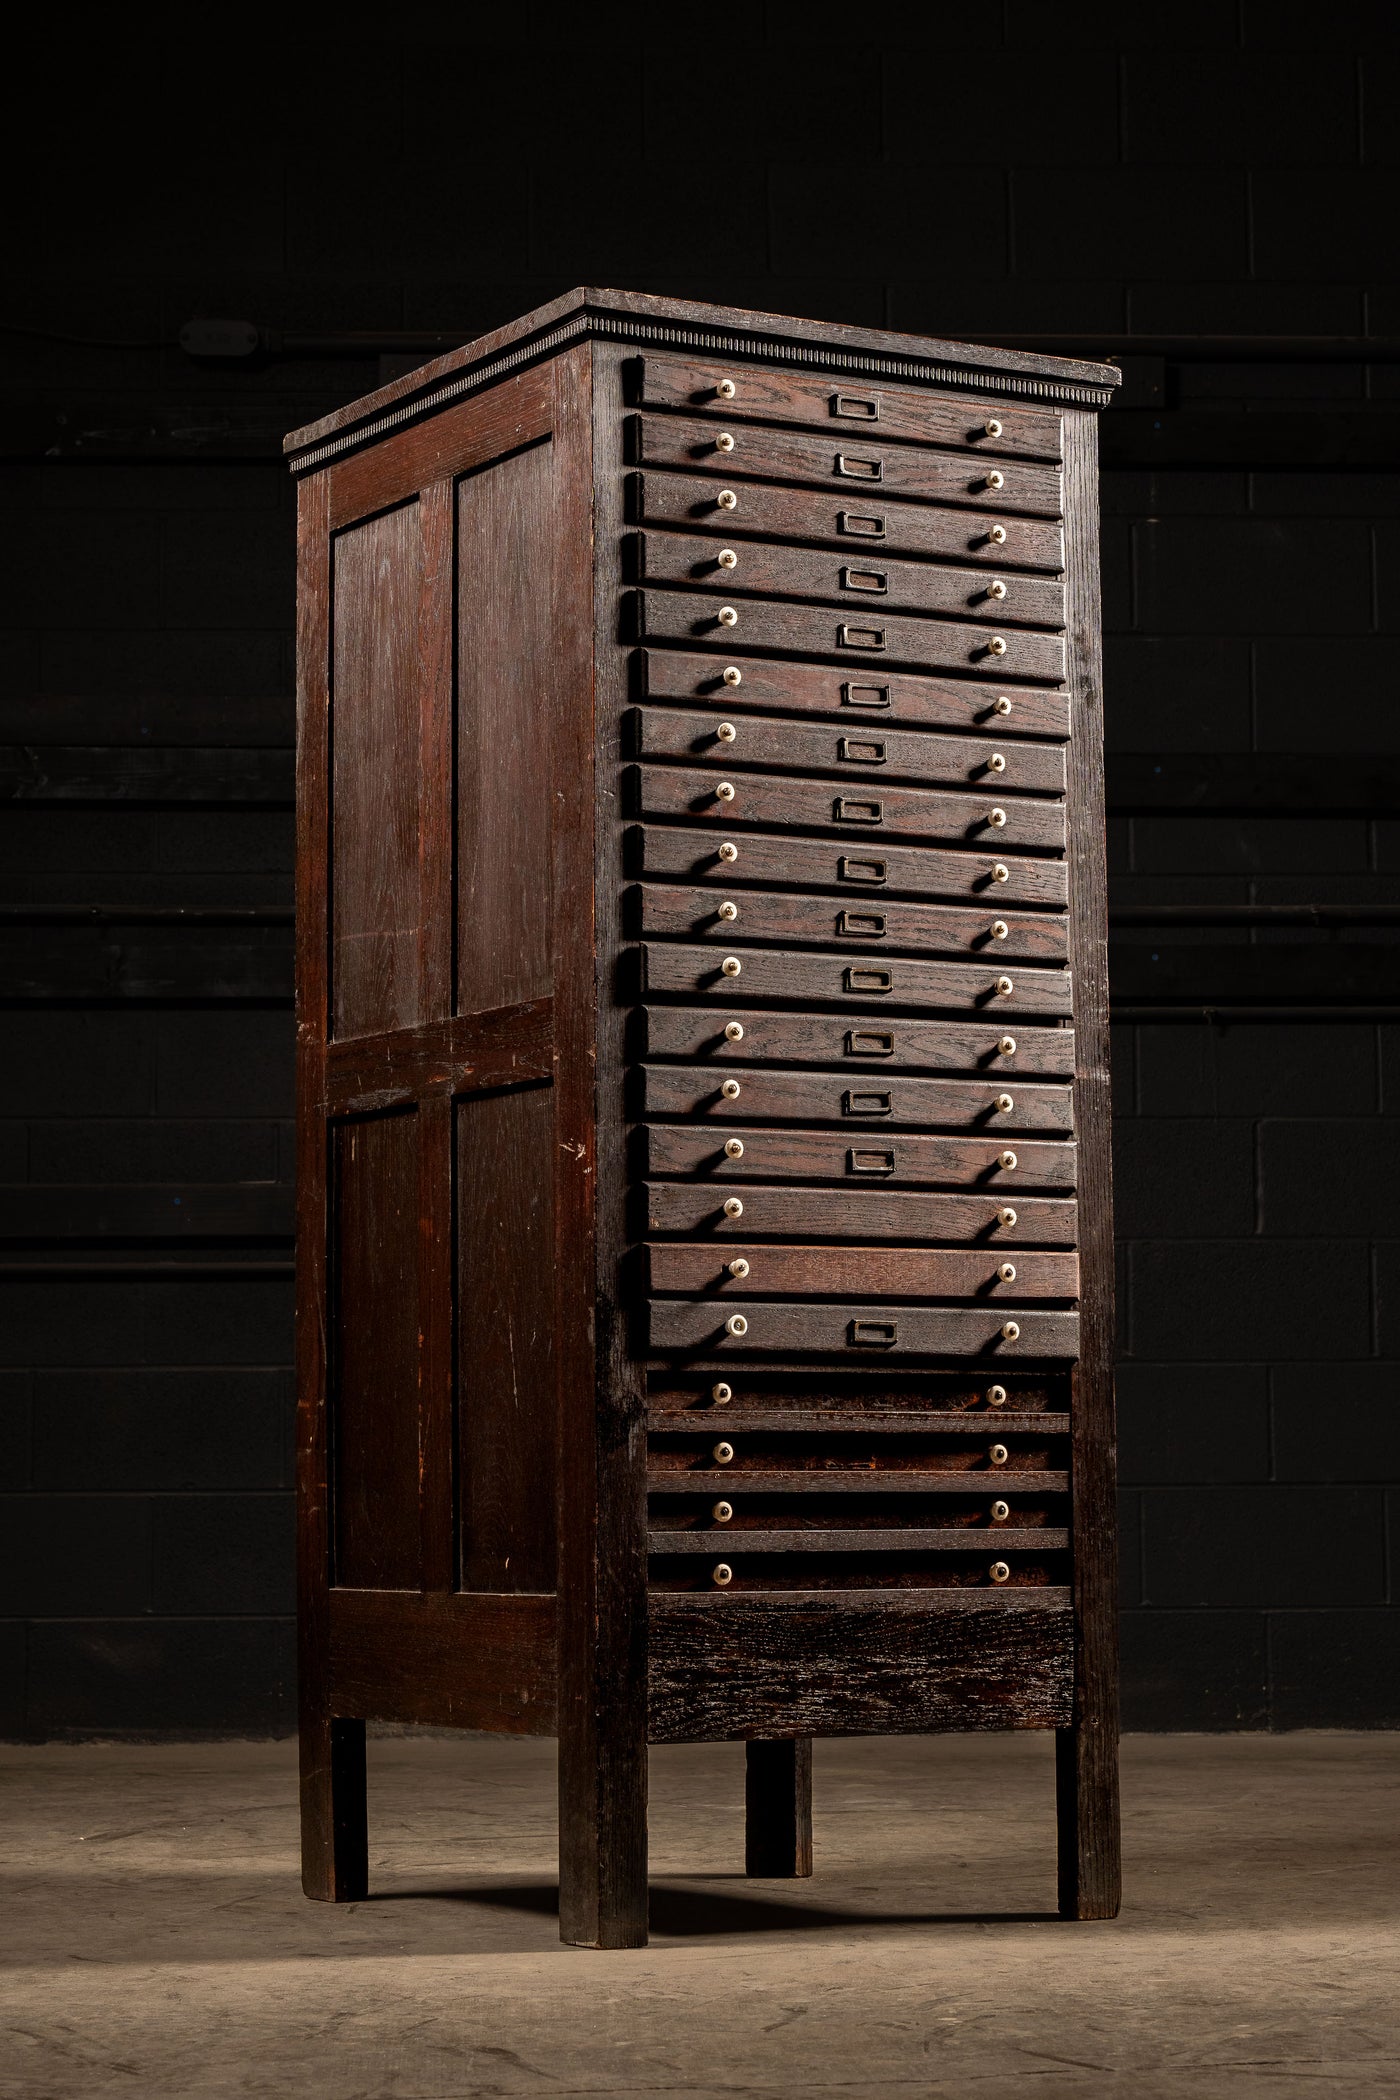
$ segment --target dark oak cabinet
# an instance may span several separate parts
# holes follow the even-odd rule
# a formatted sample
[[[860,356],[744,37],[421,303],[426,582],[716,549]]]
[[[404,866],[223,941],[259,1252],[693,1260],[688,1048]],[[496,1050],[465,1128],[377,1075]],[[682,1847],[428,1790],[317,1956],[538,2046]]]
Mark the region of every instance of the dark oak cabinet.
[[[561,1931],[576,1943],[629,1946],[645,1939],[647,1742],[746,1740],[749,1872],[808,1873],[814,1736],[1021,1727],[1056,1730],[1061,1911],[1103,1918],[1118,1906],[1110,1226],[1095,454],[1112,368],[617,293],[575,292],[288,440],[299,488],[298,1325],[301,1675],[305,1888],[329,1900],[366,1892],[364,1736],[367,1719],[559,1736]]]

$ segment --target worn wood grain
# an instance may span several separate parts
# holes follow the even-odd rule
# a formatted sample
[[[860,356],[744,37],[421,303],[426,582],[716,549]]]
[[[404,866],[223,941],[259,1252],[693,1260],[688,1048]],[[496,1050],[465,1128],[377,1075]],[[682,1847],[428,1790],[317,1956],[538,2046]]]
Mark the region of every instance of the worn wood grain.
[[[873,781],[902,780],[974,787],[998,794],[1025,791],[1063,794],[1065,782],[1064,753],[1059,745],[999,738],[994,732],[949,736],[847,722],[839,727],[750,714],[721,725],[710,712],[667,708],[654,704],[633,711],[627,722],[637,757],[717,764],[727,770],[756,765]]]
[[[867,666],[884,662],[962,671],[1000,681],[1035,680],[1056,684],[1065,677],[1065,652],[1062,637],[1008,624],[995,630],[977,623],[886,612],[877,607],[818,609],[766,598],[737,599],[734,622],[721,621],[722,606],[702,591],[649,587],[633,592],[629,614],[636,639],[715,647],[726,652],[758,650],[828,658],[840,664]],[[998,638],[1004,645],[1000,652],[993,645]]]
[[[728,837],[735,826],[790,826],[799,830],[832,831],[853,842],[853,852],[878,851],[885,838],[922,838],[979,850],[983,875],[1006,849],[1063,851],[1065,839],[1064,805],[1058,801],[971,786],[965,792],[916,789],[861,776],[840,784],[751,771],[731,763],[724,767],[648,764],[629,769],[627,784],[631,808],[638,815],[708,821]],[[716,793],[723,781],[733,786],[732,797]]]
[[[875,953],[945,953],[1058,964],[1067,960],[1067,929],[1059,915],[1002,915],[992,903],[979,909],[933,906],[888,899],[877,891],[862,892],[853,884],[839,901],[779,891],[730,897],[720,891],[647,883],[633,893],[635,927],[643,935],[675,935],[688,940],[707,939],[730,945],[739,942],[819,943]]]
[[[744,1184],[743,1189],[654,1181],[644,1187],[646,1224],[650,1231],[689,1232],[708,1230],[724,1241],[756,1234],[799,1234],[805,1237],[855,1235],[877,1241],[903,1238],[993,1245],[1013,1231],[1019,1245],[1071,1245],[1078,1231],[1074,1200],[1015,1195],[1016,1227],[1003,1226],[999,1215],[1006,1205],[1001,1192],[978,1194],[929,1193],[880,1187],[830,1187],[810,1189]],[[742,1213],[732,1217],[723,1206],[731,1196],[742,1203]]]
[[[1063,1140],[1018,1140],[1014,1150],[982,1138],[869,1131],[826,1131],[746,1124],[719,1129],[653,1122],[644,1129],[646,1169],[653,1174],[704,1174],[723,1184],[772,1179],[819,1179],[863,1185],[906,1182],[941,1183],[993,1190],[1005,1205],[1004,1191],[1073,1189],[1077,1174],[1076,1145]]]
[[[549,1736],[556,1728],[556,1604],[549,1595],[421,1594],[416,1591],[333,1589],[328,1597],[330,1693],[337,1712],[379,1721]]]
[[[1063,1592],[994,1596],[976,1591],[936,1593],[755,1596],[653,1595],[650,1610],[650,1735],[656,1741],[733,1739],[759,1735],[787,1736],[902,1733],[958,1729],[1064,1726],[1072,1704],[1073,1627],[1071,1606]]]
[[[633,523],[669,525],[731,538],[807,542],[858,555],[877,549],[898,556],[933,557],[977,564],[985,568],[1059,573],[1064,567],[1063,533],[1059,524],[999,516],[991,506],[982,514],[891,500],[744,483],[729,491],[735,502],[721,506],[716,481],[654,470],[633,475],[628,509]]]
[[[777,1294],[954,1298],[971,1297],[991,1303],[1014,1305],[1024,1299],[1071,1299],[1078,1295],[1078,1264],[1075,1255],[1027,1252],[1012,1244],[973,1254],[930,1247],[894,1247],[791,1244],[780,1247],[727,1242],[722,1246],[676,1242],[654,1243],[647,1249],[649,1284],[658,1293],[710,1293],[727,1298]],[[732,1265],[742,1259],[748,1271],[736,1276]],[[1015,1273],[1005,1280],[1001,1272],[1009,1265]]]
[[[887,608],[894,612],[946,615],[1001,625],[1060,628],[1064,625],[1063,589],[1057,580],[946,564],[931,564],[893,559],[878,548],[848,547],[840,553],[740,541],[723,549],[701,537],[683,533],[651,530],[635,533],[628,551],[632,577],[636,582],[750,597],[756,595],[856,607],[862,614]],[[734,558],[720,565],[721,551]]]
[[[1062,738],[1069,733],[1068,694],[1031,687],[989,691],[981,682],[940,680],[884,667],[854,676],[838,667],[754,658],[744,660],[739,687],[724,682],[724,666],[711,655],[677,649],[637,650],[636,677],[639,698],[705,701],[727,713],[749,708],[833,715],[842,721],[880,721],[932,729],[999,729],[1003,734]],[[1011,704],[1004,713],[996,705],[1003,698]]]
[[[774,1352],[836,1356],[976,1356],[989,1364],[1031,1358],[1068,1358],[1078,1354],[1078,1316],[1072,1312],[1017,1310],[1014,1315],[971,1307],[937,1308],[890,1301],[744,1301],[744,1333],[731,1333],[721,1307],[692,1301],[653,1299],[648,1308],[647,1332],[652,1349],[671,1352],[717,1352],[727,1359]],[[1007,1334],[1008,1318],[1014,1320],[1015,1335]]]
[[[720,1120],[759,1118],[800,1122],[830,1121],[856,1128],[857,1135],[874,1126],[894,1128],[940,1125],[1002,1137],[1022,1130],[1066,1134],[1072,1129],[1072,1093],[1068,1086],[1016,1083],[1013,1093],[1003,1073],[983,1080],[921,1079],[899,1075],[853,1081],[851,1076],[726,1064],[721,1078],[712,1067],[665,1064],[644,1067],[643,1113]]]
[[[929,1021],[880,1014],[796,1014],[741,1008],[718,1016],[711,1008],[657,1005],[643,1008],[639,1048],[652,1057],[705,1057],[723,1061],[828,1064],[844,1069],[918,1071],[982,1071],[998,1079],[1022,1075],[1071,1077],[1074,1069],[1074,1036],[1069,1027],[1019,1026],[1010,1038],[991,1015],[983,1022]],[[743,1035],[733,1039],[724,1032],[729,1021],[738,1021]]]
[[[331,529],[404,501],[432,485],[537,442],[551,430],[552,374],[543,366],[509,379],[482,395],[444,409],[433,418],[399,432],[326,469]]]
[[[794,885],[831,890],[844,897],[874,894],[975,898],[986,907],[981,926],[1010,909],[1064,905],[1067,893],[1066,871],[1062,860],[988,851],[982,854],[881,844],[872,851],[847,840],[808,839],[785,833],[746,833],[727,839],[722,831],[649,823],[629,830],[628,870],[637,875],[676,876],[725,888]],[[720,846],[733,849],[721,860]]]
[[[551,997],[425,1023],[413,1028],[332,1044],[326,1052],[321,1107],[331,1115],[363,1112],[419,1101],[431,1093],[463,1094],[554,1077],[554,1007]]]
[[[828,436],[733,423],[733,449],[717,450],[715,422],[696,416],[640,414],[631,419],[629,442],[632,463],[742,479],[752,478],[820,487],[834,485],[863,499],[883,494],[982,510],[1058,518],[1063,504],[1059,468],[1042,464],[966,457],[883,441],[874,429],[834,431]],[[987,475],[992,469],[1002,473],[1003,486],[989,486]]]
[[[1014,975],[991,964],[932,961],[903,957],[854,959],[844,955],[749,948],[739,958],[740,970],[725,972],[721,943],[711,947],[648,941],[641,949],[644,989],[647,994],[692,996],[703,993],[728,1006],[738,1001],[767,999],[845,1004],[885,999],[892,1010],[992,1011],[1003,1026],[1015,1027],[1024,1013],[1045,1018],[1071,1014],[1070,972],[1016,964]]]

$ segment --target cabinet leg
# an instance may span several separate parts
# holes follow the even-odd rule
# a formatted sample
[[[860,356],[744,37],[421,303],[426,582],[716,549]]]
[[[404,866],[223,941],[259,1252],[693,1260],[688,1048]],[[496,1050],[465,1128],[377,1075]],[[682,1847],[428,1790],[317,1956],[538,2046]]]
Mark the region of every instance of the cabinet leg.
[[[786,1878],[811,1876],[813,1869],[812,1836],[812,1741],[810,1737],[779,1740],[749,1740],[746,1744],[746,1874],[761,1878]]]
[[[602,1949],[645,1947],[648,1936],[647,1761],[644,1735],[638,1743],[573,1745],[561,1736],[559,1770],[560,1834],[560,1937],[565,1943]]]
[[[364,1899],[368,1887],[367,1856],[365,1725],[362,1720],[303,1719],[300,1739],[301,1789],[302,1878],[305,1895],[318,1901],[343,1902]]]
[[[1121,1897],[1119,1813],[1116,1733],[1082,1725],[1056,1731],[1056,1774],[1058,1850],[1058,1908],[1062,1917],[1080,1920],[1108,1919],[1118,1915]]]

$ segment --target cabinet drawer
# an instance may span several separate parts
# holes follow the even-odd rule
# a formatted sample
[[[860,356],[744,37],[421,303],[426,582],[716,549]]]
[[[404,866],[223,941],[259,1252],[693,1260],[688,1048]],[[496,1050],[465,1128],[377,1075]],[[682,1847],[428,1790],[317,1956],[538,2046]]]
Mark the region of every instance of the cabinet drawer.
[[[993,863],[1002,847],[1062,850],[1066,839],[1063,803],[981,789],[974,783],[961,794],[852,781],[845,792],[835,792],[834,783],[728,769],[643,764],[630,770],[627,785],[634,814],[712,820],[717,826],[754,825],[820,830],[871,843],[889,836],[964,842],[980,848],[979,869],[988,875],[987,848]]]
[[[720,547],[691,535],[651,532],[633,535],[628,557],[633,581],[720,593],[812,600],[856,607],[861,617],[873,610],[945,615],[987,622],[1062,628],[1064,623],[1063,589],[1058,580],[893,559],[871,549],[839,555],[807,549],[740,541]]]
[[[718,1016],[712,1008],[653,1006],[642,1009],[642,1050],[649,1057],[712,1058],[721,1063],[769,1061],[867,1071],[919,1070],[949,1072],[981,1070],[999,1085],[1026,1075],[1073,1078],[1075,1033],[1069,1028],[1021,1027],[1014,1036],[1003,1033],[992,1017],[976,1023],[894,1018],[884,1014],[853,1015],[739,1010]]]
[[[999,1309],[937,1308],[882,1302],[797,1302],[746,1301],[743,1311],[727,1314],[716,1304],[657,1299],[649,1303],[649,1339],[653,1349],[692,1351],[720,1355],[760,1353],[861,1357],[921,1355],[977,1356],[987,1361],[1033,1357],[1074,1357],[1078,1346],[1078,1318],[1072,1311],[1020,1311],[1013,1317]]]
[[[876,425],[823,435],[735,424],[717,430],[715,418],[641,415],[631,418],[628,439],[631,463],[737,478],[753,478],[839,489],[861,500],[885,494],[953,506],[1058,519],[1062,513],[1062,478],[1058,466],[962,455],[885,442]]]
[[[874,550],[1059,574],[1064,570],[1063,531],[1058,523],[998,516],[991,507],[982,512],[944,510],[930,505],[740,482],[731,490],[686,474],[639,472],[629,477],[629,513],[632,523],[669,525],[713,533],[828,544],[858,559]]]
[[[709,1185],[653,1182],[646,1185],[647,1230],[658,1232],[711,1232],[723,1243],[765,1234],[844,1237],[878,1240],[923,1239],[962,1244],[1072,1247],[1077,1239],[1077,1211],[1074,1199],[1017,1195],[1009,1206],[1004,1192],[963,1194],[931,1193],[882,1187],[797,1188],[749,1185],[724,1193]],[[736,1215],[724,1205],[736,1200],[740,1207]],[[1015,1221],[1002,1223],[1006,1211]]]
[[[1053,411],[1011,407],[944,394],[733,365],[658,357],[639,358],[633,398],[640,406],[695,412],[721,420],[752,418],[855,433],[874,431],[891,438],[957,448],[963,451],[1057,461],[1062,455],[1061,417]]]
[[[973,728],[994,731],[998,738],[1018,735],[1063,738],[1069,735],[1068,695],[1025,687],[993,692],[980,684],[937,680],[905,672],[872,671],[853,678],[839,669],[820,665],[746,658],[742,665],[719,665],[712,656],[670,649],[638,651],[636,665],[641,695],[654,699],[701,700],[727,714],[752,708],[829,714],[842,725],[898,724],[931,728]]]
[[[685,1116],[727,1121],[768,1118],[805,1122],[832,1122],[859,1131],[876,1126],[940,1126],[978,1131],[989,1138],[1027,1130],[1069,1133],[1072,1128],[1072,1091],[1068,1085],[1025,1084],[1005,1078],[953,1079],[782,1070],[771,1067],[728,1067],[660,1064],[644,1068],[644,1113],[650,1116]]]
[[[988,625],[861,608],[821,609],[739,596],[734,604],[691,590],[644,589],[633,593],[634,634],[637,640],[670,640],[711,645],[728,653],[756,649],[826,657],[843,663],[878,664],[885,660],[966,671],[1000,681],[1022,678],[1059,683],[1065,676],[1065,644],[1060,636],[1006,626],[993,632]]]
[[[701,1126],[656,1124],[645,1127],[647,1170],[653,1174],[702,1174],[722,1180],[824,1179],[855,1186],[897,1181],[1005,1188],[1073,1188],[1076,1175],[1076,1147],[1067,1140],[1016,1140],[1014,1150],[987,1138],[796,1130],[771,1127],[747,1127],[725,1131]]]
[[[724,888],[790,884],[827,889],[844,898],[905,894],[979,899],[986,907],[980,924],[1008,906],[1064,907],[1067,897],[1067,875],[1064,861],[882,845],[878,852],[850,852],[843,841],[808,839],[785,834],[742,834],[736,839],[723,839],[715,832],[649,824],[631,829],[627,839],[628,870],[632,875],[675,876]]]
[[[773,1246],[756,1242],[725,1245],[661,1242],[647,1248],[649,1289],[659,1294],[717,1293],[726,1296],[827,1296],[935,1298],[972,1298],[1010,1306],[1027,1299],[1072,1299],[1078,1296],[1078,1259],[1075,1253],[824,1245]],[[1008,1266],[1016,1273],[1008,1280],[1003,1273]],[[735,1262],[748,1265],[736,1276]]]
[[[1018,964],[1013,972],[969,963],[938,962],[892,957],[888,961],[860,960],[820,953],[798,954],[760,948],[721,957],[719,949],[649,942],[642,946],[644,992],[691,995],[701,992],[723,999],[866,1002],[885,997],[894,1008],[996,1009],[998,1021],[1009,1025],[1024,1013],[1068,1018],[1071,1010],[1071,979],[1068,970],[1033,969]]]
[[[648,884],[630,892],[630,922],[643,936],[669,935],[731,943],[761,941],[815,943],[874,952],[938,952],[1064,963],[1067,951],[1067,919],[1059,914],[995,916],[992,910],[916,904],[854,895],[846,902],[797,894],[741,892],[737,897],[713,891]]]
[[[1064,794],[1065,760],[1061,745],[1002,739],[986,732],[958,737],[887,729],[883,724],[857,723],[830,726],[748,714],[728,718],[705,711],[652,706],[631,710],[625,728],[633,755],[645,758],[674,758],[726,768],[751,765],[828,773],[837,778],[894,779],[972,787],[997,794],[1017,791]]]

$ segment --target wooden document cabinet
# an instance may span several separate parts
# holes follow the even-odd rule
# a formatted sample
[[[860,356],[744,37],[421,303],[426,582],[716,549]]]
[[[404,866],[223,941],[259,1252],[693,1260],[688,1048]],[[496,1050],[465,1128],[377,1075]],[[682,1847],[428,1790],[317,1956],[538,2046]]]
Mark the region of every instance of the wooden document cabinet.
[[[750,1872],[809,1872],[812,1737],[1027,1726],[1056,1730],[1062,1912],[1103,1918],[1118,1905],[1109,1182],[1095,440],[1111,368],[616,293],[574,293],[289,439],[300,490],[298,1025],[300,1148],[298,1349],[304,1885],[329,1900],[365,1893],[364,1721],[374,1719],[559,1736],[563,1937],[615,1947],[645,1940],[647,1741],[747,1740]]]

